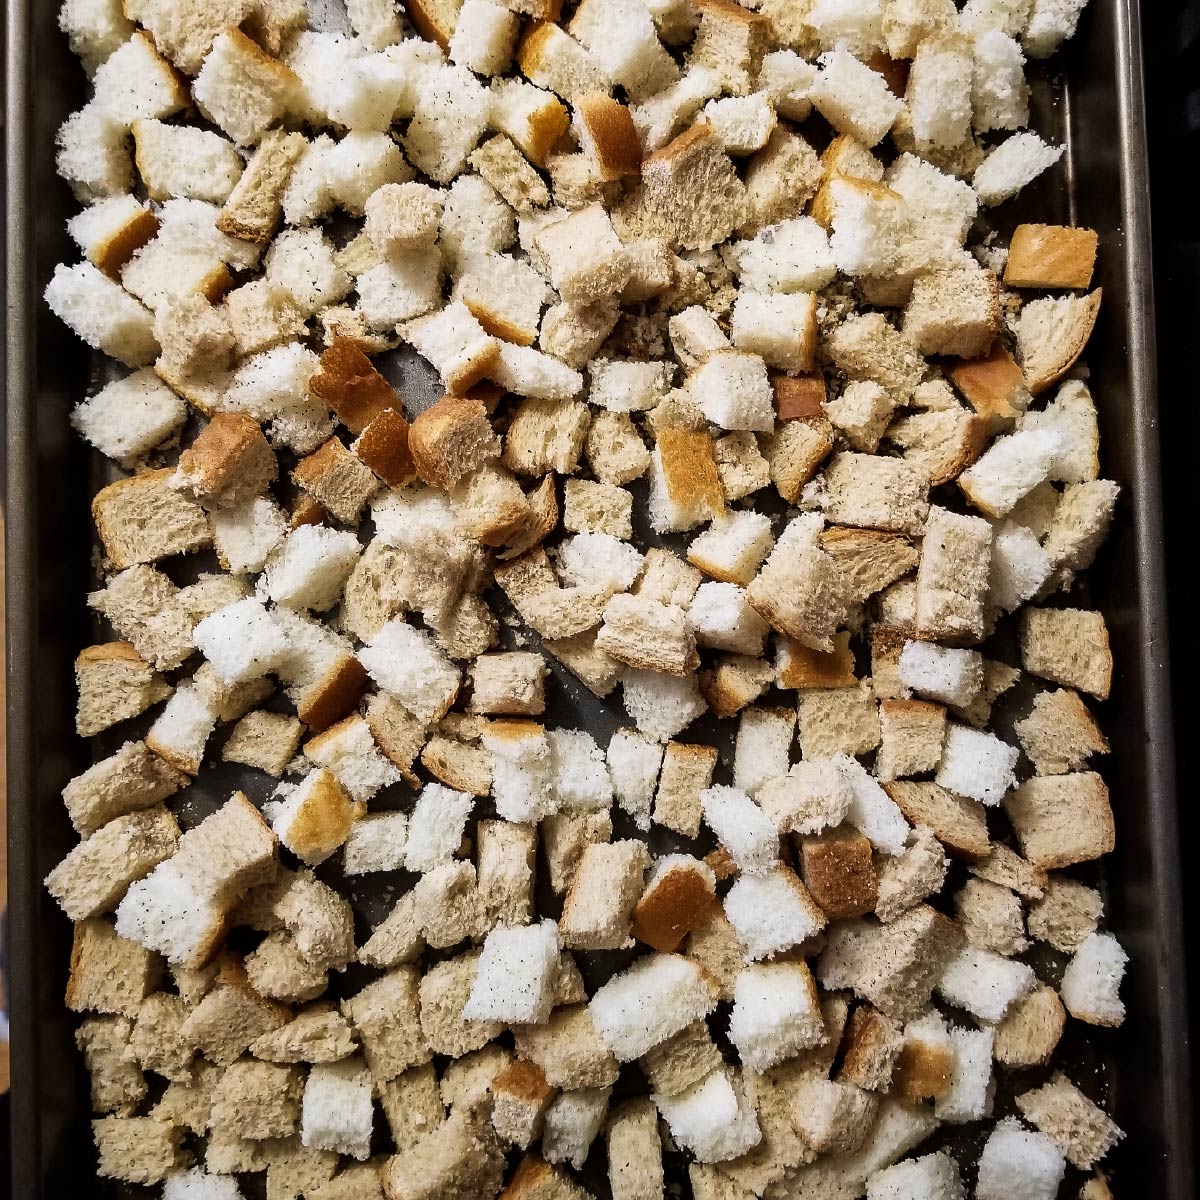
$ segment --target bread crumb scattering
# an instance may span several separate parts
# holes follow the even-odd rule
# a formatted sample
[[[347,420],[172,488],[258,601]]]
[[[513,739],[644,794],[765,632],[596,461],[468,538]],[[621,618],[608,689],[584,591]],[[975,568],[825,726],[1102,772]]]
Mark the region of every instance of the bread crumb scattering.
[[[778,0],[347,0],[344,29],[298,0],[64,0],[59,23],[92,82],[90,99],[57,131],[57,167],[82,207],[67,226],[80,258],[55,268],[44,298],[81,341],[113,360],[69,422],[115,468],[91,504],[101,581],[87,600],[107,628],[76,660],[79,734],[124,733],[62,792],[79,843],[45,879],[75,930],[66,998],[90,1078],[99,1174],[177,1200],[259,1195],[327,1200],[582,1200],[598,1169],[615,1200],[803,1195],[900,1200],[993,1200],[1055,1196],[1067,1164],[1091,1172],[1124,1134],[1054,1059],[1067,1022],[1119,1026],[1127,955],[1111,932],[1090,865],[1116,845],[1098,711],[1115,684],[1109,624],[1076,587],[1111,527],[1120,488],[1102,476],[1097,409],[1081,360],[1100,311],[1096,230],[1027,222],[1000,240],[1008,199],[1057,185],[1063,151],[1030,127],[1030,67],[1071,37],[1086,1]],[[937,1128],[990,1120],[999,1076],[1036,1065],[964,1160],[924,1145]],[[1068,959],[1047,974],[1038,941]]]

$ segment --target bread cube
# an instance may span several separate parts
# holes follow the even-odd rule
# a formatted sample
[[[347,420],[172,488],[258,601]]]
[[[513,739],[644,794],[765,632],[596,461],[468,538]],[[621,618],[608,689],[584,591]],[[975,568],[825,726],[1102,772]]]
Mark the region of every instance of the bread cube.
[[[629,840],[613,843],[595,843],[585,847],[565,899],[560,927],[564,944],[575,949],[619,949],[628,942],[633,911],[643,889],[643,876],[650,859],[641,841]]]
[[[1026,670],[1057,683],[1083,691],[1100,699],[1107,698],[1111,685],[1112,661],[1107,628],[1101,613],[1077,609],[1052,609],[1028,608],[1021,613],[1021,638],[1022,664]]]
[[[725,898],[725,913],[745,948],[746,958],[751,961],[772,956],[802,942],[818,933],[827,924],[825,915],[796,875],[785,866],[778,864],[761,875],[742,874]]]
[[[184,126],[169,125],[157,120],[143,119],[134,120],[132,127],[138,169],[151,200],[163,200],[176,196],[185,196],[220,204],[226,201],[243,171],[243,160],[231,143],[217,134]]]
[[[874,1173],[867,1181],[867,1200],[958,1200],[964,1194],[958,1166],[953,1158],[942,1150],[916,1159],[908,1159]]]
[[[764,1071],[802,1050],[825,1041],[826,1033],[818,1002],[815,984],[804,963],[781,962],[752,965],[740,972],[735,983],[735,995],[730,1027],[730,1035],[746,1068],[758,1072]]]
[[[742,1088],[734,1086],[726,1070],[718,1070],[674,1097],[655,1093],[654,1100],[677,1143],[690,1150],[701,1161],[723,1161],[744,1155],[761,1141],[762,1136],[757,1117]]]
[[[1062,1150],[1072,1165],[1083,1170],[1089,1169],[1102,1159],[1123,1135],[1122,1130],[1059,1071],[1042,1087],[1017,1097],[1016,1102],[1023,1116]]]
[[[807,371],[812,368],[816,349],[816,297],[810,293],[759,293],[742,290],[735,301],[731,326],[733,344],[740,350],[760,355],[768,365],[790,372]]]
[[[820,59],[820,72],[809,93],[811,103],[838,132],[854,136],[867,148],[875,146],[887,133],[903,109],[903,102],[892,93],[883,77],[872,70],[844,47],[824,53]]]
[[[923,354],[952,355],[970,359],[986,354],[1000,330],[1001,316],[998,281],[990,271],[980,267],[957,267],[949,270],[934,270],[920,276],[915,282],[904,313],[903,330]]]
[[[1115,829],[1107,789],[1100,777],[1092,772],[1052,776],[1037,776],[1016,787],[1006,798],[1006,810],[1023,851],[1033,865],[1041,869],[1057,868],[1095,859],[1112,850],[1115,844]]]
[[[991,149],[973,175],[973,183],[982,203],[986,206],[993,206],[1011,198],[1060,159],[1064,148],[1048,146],[1035,132],[1017,132]]]
[[[706,433],[673,428],[664,428],[658,431],[658,444],[651,457],[651,485],[650,504],[651,524],[657,532],[670,532],[688,529],[725,512],[725,498],[716,464],[711,437]]]
[[[292,103],[300,81],[289,68],[266,53],[235,27],[218,34],[193,84],[194,97],[202,112],[239,144],[249,145],[258,141],[268,128],[282,117]]]
[[[422,873],[452,859],[458,850],[474,804],[473,798],[466,793],[453,791],[438,784],[427,784],[422,790],[412,811],[408,831],[404,866],[410,871]]]
[[[679,71],[660,43],[650,16],[643,6],[620,0],[586,0],[577,9],[569,25],[569,33],[587,48],[606,77],[624,88],[633,99],[644,99],[675,82]]]
[[[1064,1156],[1049,1138],[1042,1134],[1028,1132],[1012,1117],[998,1123],[988,1138],[980,1156],[976,1195],[981,1200],[1003,1200],[1017,1193],[1031,1200],[1052,1200],[1057,1195],[1065,1170]]]
[[[1061,952],[1073,953],[1087,936],[1095,932],[1103,909],[1101,897],[1097,891],[1073,880],[1056,875],[1050,875],[1042,898],[1031,904],[1029,911],[1029,931],[1033,937],[1048,942]]]
[[[440,184],[449,183],[465,166],[467,158],[487,126],[492,98],[465,66],[445,66],[428,72],[424,78],[413,118],[405,139],[405,148],[413,165]]]
[[[688,378],[688,390],[694,402],[709,420],[723,428],[770,432],[774,426],[774,405],[763,359],[758,354],[733,351],[719,351],[709,355]],[[801,305],[812,312],[811,299]],[[795,334],[799,341],[800,334],[797,327],[788,336]],[[738,336],[735,329],[734,342]]]
[[[373,1119],[372,1076],[366,1065],[357,1057],[338,1062],[313,1065],[305,1082],[301,1118],[301,1141],[304,1146],[332,1151],[363,1161],[369,1157]]]
[[[942,758],[935,779],[940,786],[988,805],[998,805],[1015,783],[1014,769],[1020,752],[994,735],[951,722],[947,728]]]
[[[280,841],[299,858],[310,865],[316,865],[328,858],[344,843],[360,812],[332,771],[322,768],[310,773],[281,801],[272,805],[269,819]]]
[[[1047,985],[1039,983],[1024,997],[1015,1002],[995,1031],[994,1053],[998,1062],[1013,1067],[1044,1065],[1051,1057],[1061,1037],[1066,1020],[1066,1013],[1056,991]]]
[[[535,925],[520,927],[497,927],[488,934],[463,1015],[466,1019],[502,1021],[508,1023],[545,1023],[553,1006],[552,985],[559,952],[559,932],[553,921],[544,921]]]
[[[937,985],[940,994],[951,1003],[992,1025],[1000,1021],[1014,1002],[1030,992],[1036,982],[1032,969],[1023,963],[1013,962],[980,947],[968,947],[946,967]]]
[[[51,310],[87,344],[134,368],[148,365],[158,354],[158,344],[153,332],[153,316],[148,310],[91,263],[81,263],[71,267],[59,264],[45,292],[45,300]]]

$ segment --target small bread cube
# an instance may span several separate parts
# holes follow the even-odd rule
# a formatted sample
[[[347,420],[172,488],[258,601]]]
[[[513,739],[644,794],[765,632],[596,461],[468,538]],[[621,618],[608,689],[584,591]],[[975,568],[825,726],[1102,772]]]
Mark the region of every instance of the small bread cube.
[[[288,715],[257,710],[240,719],[222,749],[223,760],[258,768],[277,778],[281,777],[286,767],[294,757],[303,731],[302,722]]]
[[[1047,288],[1086,288],[1090,286],[1097,250],[1098,240],[1096,232],[1090,229],[1059,226],[1025,224],[1017,227],[1011,239],[1004,275],[1005,284],[1012,287]]]
[[[774,403],[763,360],[758,354],[733,351],[719,351],[709,355],[689,377],[688,389],[695,403],[709,420],[723,428],[770,432],[774,426]],[[804,364],[792,364],[799,369],[804,369]],[[800,335],[798,329],[794,331],[798,341]]]
[[[991,734],[956,723],[949,723],[942,756],[935,780],[940,786],[988,805],[998,805],[1015,783],[1014,769],[1019,757],[1019,750]]]
[[[987,353],[1000,329],[1001,317],[998,282],[994,274],[984,268],[976,266],[931,271],[916,280],[904,312],[903,331],[924,355],[952,355],[968,359],[979,357]]]
[[[748,604],[744,590],[731,583],[710,582],[701,585],[688,611],[688,618],[694,630],[699,644],[751,656],[761,655],[768,626]]]
[[[408,324],[404,331],[405,337],[419,353],[433,364],[441,376],[443,383],[452,395],[461,395],[492,370],[496,364],[500,348],[499,343],[489,335],[464,303],[453,302],[434,314]]]
[[[958,480],[959,486],[973,505],[988,516],[996,518],[1005,516],[1031,491],[1048,478],[1056,457],[1062,449],[1062,436],[1053,429],[1027,429],[997,439],[978,461],[961,473]]]
[[[976,1192],[977,1200],[1005,1200],[1014,1195],[1020,1195],[1029,1200],[1052,1200],[1057,1195],[1065,1170],[1064,1156],[1051,1139],[1040,1133],[1029,1133],[1012,1117],[998,1123],[986,1141],[980,1156]]]
[[[1115,844],[1115,831],[1107,787],[1099,776],[1093,773],[1076,773],[1056,776],[1036,776],[1017,787],[1006,797],[1006,810],[1025,855],[1034,866],[1043,869],[1052,869],[1092,860],[1110,852]]]
[[[497,927],[487,935],[469,997],[463,1010],[463,1017],[470,1020],[494,1020],[509,1023],[540,1024],[546,1021],[553,1005],[552,987],[559,954],[559,931],[553,921],[543,921],[535,925],[520,927]]]
[[[757,1117],[741,1086],[735,1087],[726,1070],[718,1070],[677,1096],[655,1095],[654,1099],[676,1142],[693,1152],[700,1161],[724,1161],[745,1154],[760,1142],[762,1136]]]
[[[405,148],[413,165],[439,183],[448,183],[462,170],[468,157],[487,125],[492,97],[464,66],[445,66],[425,73],[414,115],[405,138]]]
[[[677,69],[659,40],[649,14],[643,6],[620,0],[584,0],[573,15],[569,27],[570,34],[590,50],[604,75],[613,82],[623,87],[633,99],[642,99],[670,85],[678,76]]]
[[[1053,147],[1044,142],[1036,133],[1026,131],[1016,133],[994,147],[974,172],[972,182],[984,206],[993,206],[1011,198],[1059,160],[1063,153],[1063,146]]]
[[[266,490],[276,477],[277,469],[276,459],[257,422],[247,414],[236,412],[217,412],[186,451],[180,455],[178,469],[171,479],[171,485],[182,493],[212,508],[225,508],[243,504]]]
[[[129,1117],[111,1116],[92,1120],[92,1131],[98,1158],[96,1177],[114,1179],[128,1183],[143,1184],[161,1183],[181,1167],[185,1161],[181,1150],[182,1130],[169,1123],[149,1117]]]
[[[1042,1087],[1016,1097],[1016,1103],[1022,1114],[1041,1132],[1052,1139],[1074,1166],[1087,1171],[1102,1159],[1123,1136],[1123,1131],[1059,1071]]]
[[[1048,985],[1037,983],[1031,992],[1013,1004],[995,1030],[994,1052],[997,1062],[1012,1067],[1041,1066],[1049,1061],[1061,1037],[1066,1021],[1066,1013],[1056,991]]]
[[[799,840],[801,878],[816,902],[829,917],[837,919],[859,916],[874,910],[879,895],[870,842],[855,830],[836,829],[817,835],[809,835]]]
[[[204,114],[239,144],[248,145],[257,142],[270,126],[282,117],[292,102],[294,92],[300,85],[299,80],[288,67],[266,53],[235,27],[218,34],[193,84],[194,97]]]
[[[111,922],[102,917],[75,923],[70,969],[65,998],[66,1005],[73,1012],[92,1011],[136,1017],[142,1002],[155,988],[162,966],[148,949],[116,932]]]
[[[1029,910],[1029,931],[1032,936],[1049,943],[1062,952],[1073,953],[1087,936],[1095,932],[1103,909],[1101,897],[1097,891],[1073,880],[1050,874],[1043,897],[1031,904]]]
[[[657,860],[633,913],[632,931],[635,938],[662,952],[670,952],[676,949],[700,914],[713,900],[715,893],[715,877],[708,865],[686,855],[666,855]]]
[[[884,137],[903,109],[903,102],[892,93],[883,77],[868,67],[845,48],[840,48],[823,54],[820,60],[821,69],[809,93],[812,105],[841,133],[852,135],[868,148],[875,146]]]
[[[893,780],[936,770],[942,754],[946,724],[946,710],[939,705],[920,701],[887,698],[880,703],[881,743],[876,765],[877,774],[881,780]]]
[[[1021,642],[1022,664],[1026,670],[1057,683],[1080,690],[1103,700],[1109,696],[1113,665],[1107,626],[1101,613],[1087,610],[1026,608],[1021,615]]]
[[[716,786],[707,788],[700,797],[705,820],[745,874],[764,875],[772,870],[778,860],[778,835],[774,824],[746,793],[734,787]]]
[[[80,736],[91,736],[139,713],[170,695],[172,688],[148,665],[129,642],[113,642],[85,648],[76,658],[75,673],[78,696],[75,727]]]
[[[655,952],[640,958],[597,989],[587,1007],[602,1038],[619,1061],[627,1062],[640,1057],[693,1022],[706,1016],[716,1004],[715,990],[699,966],[683,956]]]
[[[1025,964],[1008,960],[995,953],[976,947],[968,947],[946,966],[937,985],[939,993],[950,1003],[991,1024],[999,1022],[1014,1002],[1030,992],[1036,981],[1032,969]]]
[[[1119,989],[1129,957],[1112,934],[1093,933],[1084,939],[1067,965],[1060,988],[1063,1001],[1072,1016],[1089,1024],[1110,1027],[1118,1026],[1124,1021],[1125,1007],[1119,996]]]
[[[476,826],[477,856],[477,883],[489,919],[508,925],[528,924],[532,917],[537,836],[534,829],[504,821],[482,820]]]
[[[146,308],[90,262],[69,267],[59,264],[44,293],[49,308],[89,345],[134,368],[148,365],[158,354],[158,343],[153,332],[153,316]]]
[[[556,1090],[547,1083],[543,1073],[536,1065],[517,1059],[497,1073],[491,1080],[490,1089],[492,1096],[492,1124],[502,1141],[525,1150],[535,1138],[541,1135],[543,1121]]]
[[[492,76],[505,73],[510,63],[519,28],[519,18],[515,13],[489,0],[466,0],[459,12],[449,47],[449,58],[454,64],[465,66],[478,74]]]
[[[690,529],[725,512],[725,497],[715,459],[712,439],[707,433],[674,428],[664,428],[658,431],[658,442],[651,459],[652,470],[650,504],[651,524],[658,533]]]
[[[594,57],[572,36],[551,20],[536,21],[526,29],[517,49],[517,63],[522,73],[533,83],[554,92],[565,100],[576,102],[584,95],[606,95],[611,82]]]
[[[438,650],[429,634],[408,624],[400,617],[386,624],[358,654],[359,660],[380,687],[396,696],[415,716],[427,721],[438,718],[449,708],[458,692],[460,677],[457,668]]]
[[[628,942],[633,911],[643,890],[643,874],[651,861],[642,842],[634,840],[612,843],[593,843],[584,849],[565,900],[560,927],[564,944],[575,949],[617,949]]]
[[[424,873],[452,859],[459,848],[474,802],[470,795],[448,789],[438,784],[427,784],[422,790],[412,811],[408,832],[405,860],[406,869],[418,873]]]
[[[578,1170],[582,1169],[592,1144],[605,1122],[611,1088],[603,1087],[563,1092],[552,1101],[546,1111],[542,1141],[543,1153],[550,1162],[568,1162]]]
[[[339,438],[333,437],[311,454],[300,460],[292,474],[292,479],[337,520],[349,525],[356,524],[363,508],[378,488],[378,483],[374,473],[354,454],[348,450]]]
[[[137,119],[132,125],[137,167],[150,197],[160,201],[175,196],[185,196],[220,204],[225,202],[243,172],[243,161],[232,144],[217,134],[189,127],[170,125],[151,119]]]
[[[735,983],[734,1005],[730,1023],[730,1035],[746,1069],[761,1072],[807,1048],[826,1040],[826,1032],[819,1005],[815,983],[806,965],[799,962],[753,964],[740,972]]]
[[[55,161],[58,174],[69,183],[77,199],[82,203],[90,203],[129,192],[134,185],[134,176],[128,146],[128,130],[126,125],[101,104],[94,100],[69,116],[58,129],[56,137],[57,152]]]
[[[361,546],[353,533],[332,530],[323,526],[305,525],[292,530],[268,562],[265,575],[267,595],[279,605],[322,612],[333,606],[340,598],[345,582],[361,551]]]
[[[738,293],[733,310],[731,329],[733,344],[740,350],[760,355],[768,365],[790,372],[809,371],[813,365],[817,339],[816,298],[812,293],[778,293],[766,294],[743,290]]]
[[[304,1146],[333,1151],[363,1161],[369,1157],[373,1120],[372,1075],[361,1059],[352,1058],[338,1062],[312,1065],[304,1089],[301,1118],[301,1140]]]
[[[629,266],[623,247],[614,230],[609,217],[601,205],[591,205],[545,227],[535,238],[536,249],[549,261],[551,282],[566,302],[580,306],[587,306],[617,295],[629,280]]]
[[[984,687],[983,658],[978,652],[945,647],[930,642],[906,641],[899,660],[899,678],[904,687],[938,702],[963,707],[969,706]]]
[[[158,217],[131,194],[118,194],[95,202],[67,222],[68,232],[87,258],[110,278],[118,279],[120,270],[139,249],[155,236],[159,227]]]
[[[316,865],[331,855],[344,843],[359,812],[347,793],[331,771],[322,768],[312,772],[281,801],[274,806],[270,819],[273,827],[281,842],[307,864]]]
[[[606,755],[608,768],[617,802],[633,819],[638,828],[644,830],[649,829],[651,804],[664,754],[662,746],[633,730],[619,728],[611,738]],[[697,828],[699,817],[697,809]]]
[[[760,875],[741,875],[725,897],[725,911],[729,921],[745,948],[746,958],[751,961],[772,956],[802,942],[818,933],[827,923],[827,918],[798,877],[784,865],[778,863],[772,870]]]
[[[958,1166],[954,1159],[943,1150],[914,1159],[908,1159],[874,1173],[867,1181],[867,1200],[954,1200],[964,1194]]]
[[[253,598],[247,598],[217,611],[197,624],[193,635],[197,646],[213,666],[222,682],[229,684],[243,683],[261,676],[281,665],[293,653],[285,634],[261,602]]]
[[[359,298],[359,309],[372,329],[389,329],[423,315],[436,307],[440,299],[440,260],[436,251],[408,251],[394,255],[387,261],[371,268],[359,276],[356,281]]]

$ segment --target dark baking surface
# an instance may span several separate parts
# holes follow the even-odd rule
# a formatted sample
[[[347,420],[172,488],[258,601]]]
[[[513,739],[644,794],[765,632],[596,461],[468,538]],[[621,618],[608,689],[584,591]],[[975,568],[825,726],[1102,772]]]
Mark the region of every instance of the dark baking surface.
[[[1117,654],[1118,685],[1102,716],[1115,752],[1103,769],[1113,790],[1119,830],[1118,850],[1108,866],[1109,920],[1134,958],[1125,991],[1131,1018],[1116,1035],[1076,1026],[1070,1061],[1096,1078],[1076,1081],[1109,1100],[1129,1139],[1113,1156],[1118,1194],[1191,1198],[1191,1131],[1179,916],[1176,835],[1162,605],[1153,333],[1143,322],[1150,296],[1137,72],[1115,52],[1136,22],[1135,0],[1095,0],[1061,62],[1071,81],[1070,101],[1036,123],[1052,137],[1070,135],[1069,193],[1037,196],[1033,212],[1096,226],[1102,233],[1101,278],[1107,296],[1100,330],[1087,354],[1101,407],[1104,472],[1123,483],[1124,499],[1118,526],[1093,576],[1090,593],[1109,618]],[[9,215],[9,434],[11,791],[14,1086],[14,1197],[115,1195],[95,1183],[86,1116],[86,1081],[72,1043],[73,1018],[61,1005],[70,930],[38,881],[75,841],[57,798],[63,782],[86,764],[86,748],[73,736],[71,661],[90,629],[82,598],[88,586],[89,530],[81,519],[96,464],[66,424],[65,413],[87,382],[90,360],[77,341],[37,305],[55,261],[72,256],[62,226],[76,206],[54,175],[48,151],[58,122],[79,100],[83,80],[53,25],[57,5],[45,0],[9,0],[9,178],[16,185]],[[1168,256],[1161,288],[1176,300],[1159,302],[1167,355],[1194,338],[1200,314],[1178,257]],[[1194,429],[1190,438],[1166,438],[1167,463],[1194,498]],[[1171,143],[1163,193],[1184,213],[1187,156]],[[1186,30],[1171,24],[1171,2],[1155,4],[1154,46],[1186,51]],[[1164,409],[1193,407],[1191,379],[1164,374]],[[1168,88],[1167,57],[1152,53],[1151,97]],[[1182,565],[1191,555],[1173,557],[1173,600],[1187,604]],[[1192,498],[1166,505],[1169,528],[1195,513]],[[1191,682],[1185,667],[1176,672],[1182,700]],[[1182,615],[1174,627],[1189,636],[1195,621]],[[1122,187],[1119,170],[1123,154],[1130,165]],[[1183,738],[1183,756],[1197,756]]]

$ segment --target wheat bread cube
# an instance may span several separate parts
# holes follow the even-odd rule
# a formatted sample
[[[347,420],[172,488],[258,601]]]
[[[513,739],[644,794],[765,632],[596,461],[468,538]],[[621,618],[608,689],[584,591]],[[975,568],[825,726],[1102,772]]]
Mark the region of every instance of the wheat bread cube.
[[[64,802],[75,830],[86,837],[107,822],[128,813],[147,809],[175,793],[186,781],[186,777],[155,754],[142,741],[129,741],[109,757],[102,760],[69,782],[63,792]]]
[[[490,1085],[492,1097],[492,1125],[504,1143],[526,1149],[533,1140],[542,1135],[542,1126],[555,1091],[547,1082],[539,1067],[519,1059],[510,1063],[494,1076]]]
[[[92,1132],[98,1156],[97,1177],[115,1179],[129,1183],[152,1184],[161,1182],[184,1164],[181,1131],[169,1124],[150,1117],[129,1117],[111,1116],[92,1120]]]
[[[634,908],[643,891],[643,877],[650,860],[641,841],[628,840],[611,843],[592,843],[584,848],[565,899],[560,929],[564,944],[574,949],[617,949],[628,943]]]
[[[113,925],[102,916],[75,923],[69,973],[64,1002],[74,1012],[92,1011],[135,1018],[144,999],[154,991],[161,974],[161,963],[152,952],[116,932]]]
[[[76,658],[75,673],[77,690],[76,729],[81,736],[90,736],[138,714],[171,694],[170,685],[150,667],[129,642],[111,642],[85,648]]]
[[[455,1106],[446,1121],[422,1137],[409,1155],[397,1155],[386,1162],[380,1173],[385,1195],[396,1200],[435,1200],[438,1196],[452,1194],[468,1200],[482,1200],[499,1192],[504,1169],[503,1150],[491,1123],[490,1106],[485,1100],[475,1104]]]
[[[901,854],[893,856],[884,861],[879,869],[878,898],[875,909],[876,915],[886,924],[942,888],[947,874],[947,861],[941,845],[931,830],[919,826],[911,837],[911,843]]]
[[[676,950],[701,913],[714,900],[716,880],[710,867],[688,855],[673,854],[660,857],[655,863],[632,915],[632,933],[635,938],[662,952],[671,952]]]
[[[1049,1061],[1061,1037],[1066,1022],[1066,1012],[1054,988],[1039,982],[1027,995],[1015,1002],[995,1029],[994,1053],[997,1061],[1006,1066],[1015,1067],[1041,1066]]]
[[[845,1028],[843,1061],[836,1077],[841,1081],[852,1083],[868,1091],[890,1090],[896,1063],[904,1045],[904,1032],[900,1024],[868,1004],[860,1004],[854,1010]]]
[[[453,958],[445,960],[427,970],[420,983],[420,1018],[422,1035],[431,1052],[457,1057],[480,1049],[500,1033],[502,1026],[497,1022],[468,1019],[463,1013],[477,971],[479,951],[471,951]]]
[[[855,830],[836,828],[820,834],[805,836],[798,840],[800,875],[814,900],[829,917],[839,919],[860,916],[875,910],[878,897],[878,889],[870,842]]]
[[[486,913],[478,889],[476,871],[472,864],[456,860],[441,865],[422,876],[414,889],[414,906],[421,931],[429,945],[437,950],[456,945],[464,939],[480,937],[486,925]]]
[[[503,460],[505,466],[518,474],[539,477],[551,473],[570,474],[575,471],[582,453],[589,417],[587,408],[581,403],[562,404],[559,399],[540,399],[534,396],[522,401],[505,436]]]
[[[815,688],[849,687],[856,682],[856,670],[853,655],[850,650],[850,632],[844,631],[834,636],[834,649],[828,652],[818,651],[784,637],[777,637],[775,663],[778,687],[785,690],[805,690]]]
[[[148,1090],[139,1062],[126,1059],[130,1038],[131,1022],[124,1018],[97,1017],[84,1020],[75,1032],[75,1044],[82,1053],[89,1076],[92,1111],[100,1115],[133,1116]]]
[[[881,780],[891,781],[936,770],[941,758],[946,726],[946,712],[941,705],[915,700],[888,699],[881,701],[879,708],[881,740],[875,771]]]
[[[1096,773],[1084,772],[1055,776],[1035,776],[1014,789],[1006,798],[1006,810],[1025,856],[1038,869],[1047,870],[1092,860],[1112,851],[1115,844],[1115,831],[1107,787]]]
[[[261,1036],[251,1043],[250,1051],[255,1058],[271,1062],[307,1062],[312,1063],[336,1061],[354,1054],[356,1044],[350,1024],[332,1006],[317,1004],[301,1011],[290,1023]]]
[[[1108,1153],[1123,1135],[1119,1127],[1059,1071],[1039,1088],[1016,1097],[1017,1106],[1025,1118],[1058,1146],[1072,1165],[1082,1170],[1090,1169]]]
[[[1101,613],[1078,609],[1047,609],[1030,607],[1021,612],[1021,638],[1022,665],[1032,673],[1068,687],[1073,687],[1102,700],[1107,698],[1111,686],[1112,660],[1106,623]]]
[[[1104,907],[1099,892],[1076,881],[1057,874],[1048,875],[1044,895],[1029,906],[1029,932],[1035,938],[1047,942],[1063,953],[1073,953],[1087,936],[1095,932]]]
[[[615,1200],[652,1200],[662,1194],[663,1182],[662,1145],[658,1130],[658,1115],[652,1101],[647,1098],[636,1098],[622,1102],[611,1111],[605,1131],[609,1185]]]
[[[956,916],[969,942],[984,949],[1006,956],[1012,956],[1023,952],[1030,946],[1025,934],[1025,921],[1020,899],[1011,891],[983,880],[971,879],[954,895]]]

